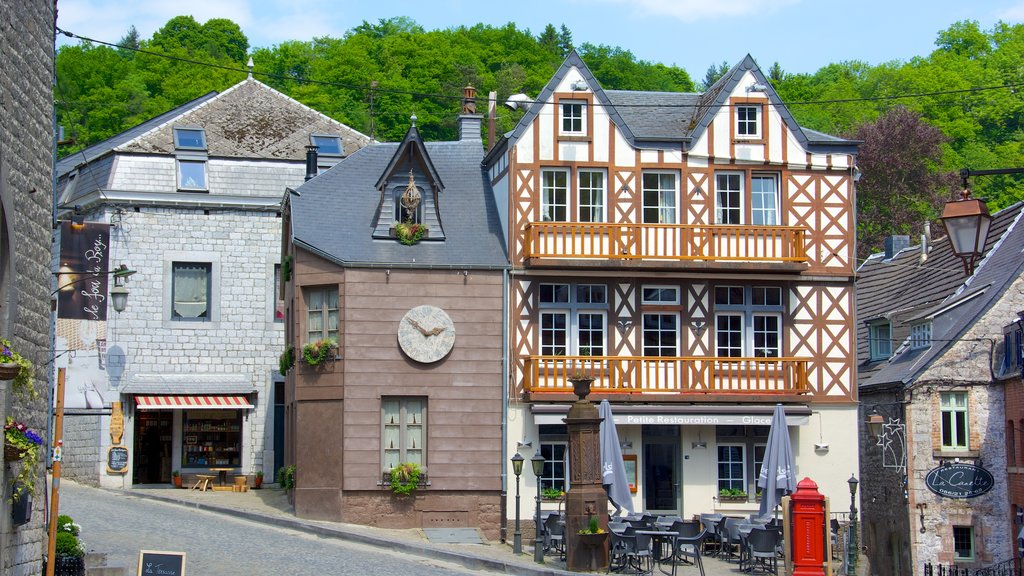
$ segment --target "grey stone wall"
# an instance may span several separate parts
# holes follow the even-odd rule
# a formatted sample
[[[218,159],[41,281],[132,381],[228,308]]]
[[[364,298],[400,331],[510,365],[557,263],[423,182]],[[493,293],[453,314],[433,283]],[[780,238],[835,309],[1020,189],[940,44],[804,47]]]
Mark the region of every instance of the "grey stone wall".
[[[3,213],[0,222],[7,234],[0,249],[0,335],[9,338],[18,352],[35,364],[35,386],[41,393],[37,400],[31,401],[12,396],[10,402],[4,404],[4,416],[11,415],[47,437],[48,420],[46,383],[50,352],[49,259],[52,195],[53,106],[52,92],[55,3],[50,0],[0,0],[0,18],[5,30],[0,36],[0,130],[0,201]],[[36,575],[41,572],[41,557],[45,544],[43,505],[45,477],[41,468],[37,473],[32,522],[16,528],[11,526],[8,499],[8,481],[19,465],[5,464],[1,467],[3,497],[0,501],[0,573],[16,576]]]
[[[93,486],[99,486],[98,480],[102,463],[98,441],[101,436],[101,426],[100,416],[96,414],[73,414],[65,413],[63,436],[64,447],[61,468],[61,474],[62,478]]]

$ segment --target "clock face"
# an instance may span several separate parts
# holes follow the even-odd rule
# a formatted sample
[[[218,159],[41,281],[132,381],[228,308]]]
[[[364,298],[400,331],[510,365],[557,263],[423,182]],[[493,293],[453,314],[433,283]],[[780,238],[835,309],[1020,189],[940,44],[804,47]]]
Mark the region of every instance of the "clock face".
[[[416,362],[425,363],[435,362],[445,357],[453,347],[455,339],[455,330],[453,322],[446,312],[437,307],[429,305],[421,305],[408,311],[400,322],[398,330],[398,341],[403,352]]]

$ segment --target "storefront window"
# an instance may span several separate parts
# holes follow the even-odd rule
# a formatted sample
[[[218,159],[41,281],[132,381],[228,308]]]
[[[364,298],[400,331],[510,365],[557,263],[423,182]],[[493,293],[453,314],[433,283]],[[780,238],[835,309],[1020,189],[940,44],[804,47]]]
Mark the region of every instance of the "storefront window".
[[[228,410],[186,410],[183,414],[183,429],[182,466],[188,468],[241,467],[241,446],[242,442],[241,423],[242,419],[240,411]]]

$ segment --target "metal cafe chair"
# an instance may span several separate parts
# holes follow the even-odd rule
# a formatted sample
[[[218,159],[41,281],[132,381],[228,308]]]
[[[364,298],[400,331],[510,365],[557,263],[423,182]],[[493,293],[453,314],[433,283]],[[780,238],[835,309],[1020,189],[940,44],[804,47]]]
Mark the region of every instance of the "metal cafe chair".
[[[677,564],[696,565],[701,576],[705,575],[702,559],[701,549],[707,533],[699,522],[685,522],[681,521],[673,524],[670,529],[675,535],[672,541],[672,568],[671,575],[675,576]]]
[[[544,549],[549,552],[553,551],[558,554],[560,558],[564,558],[565,551],[564,532],[565,528],[564,524],[564,520],[559,513],[553,513],[546,518],[544,524]]]
[[[767,573],[777,574],[778,567],[777,563],[778,559],[776,548],[778,541],[778,532],[775,528],[754,527],[747,538],[749,553],[750,568],[752,573],[759,566]]]

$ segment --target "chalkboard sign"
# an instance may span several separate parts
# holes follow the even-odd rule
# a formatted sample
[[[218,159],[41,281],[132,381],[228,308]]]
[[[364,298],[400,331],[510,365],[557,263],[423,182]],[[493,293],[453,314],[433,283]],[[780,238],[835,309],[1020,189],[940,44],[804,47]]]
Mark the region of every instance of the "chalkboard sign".
[[[185,552],[154,551],[146,550],[140,550],[137,576],[185,576]]]
[[[109,448],[108,453],[107,471],[113,473],[123,473],[127,471],[129,453],[126,447],[120,446],[116,446]]]

